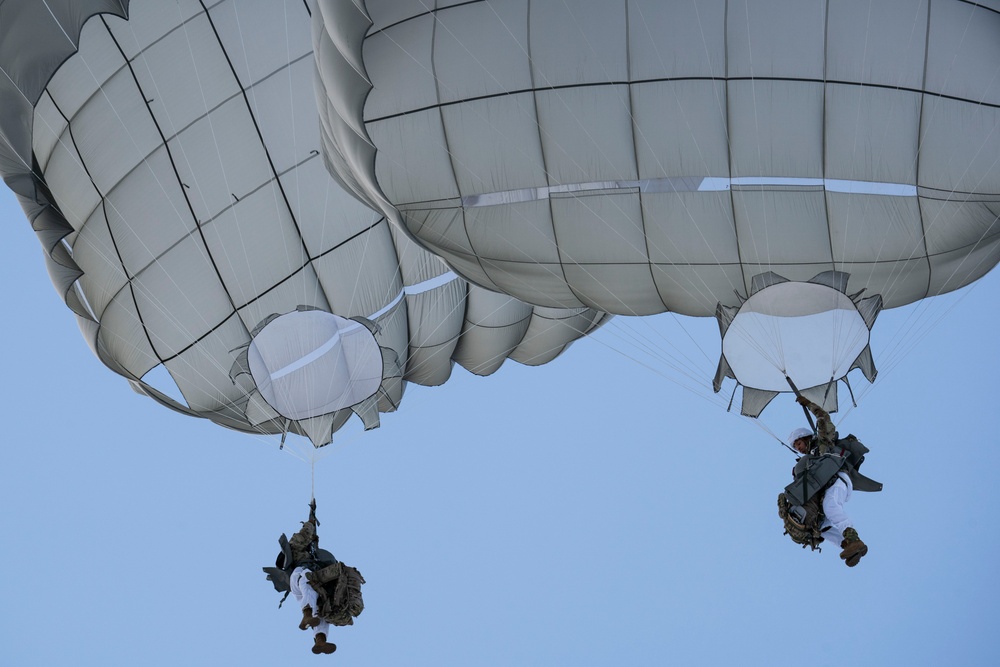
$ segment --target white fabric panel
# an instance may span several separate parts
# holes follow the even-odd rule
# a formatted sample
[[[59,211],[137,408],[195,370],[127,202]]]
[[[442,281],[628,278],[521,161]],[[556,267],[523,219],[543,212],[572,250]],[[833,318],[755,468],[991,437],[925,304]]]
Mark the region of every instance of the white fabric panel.
[[[139,313],[151,337],[154,348],[162,359],[175,355],[227,318],[232,310],[232,304],[206,254],[199,238],[190,235],[133,279]]]
[[[911,258],[926,255],[925,239],[920,217],[922,204],[918,202],[916,197],[887,197],[875,195],[855,196],[848,194],[827,192],[826,197],[829,215],[830,242],[835,262],[839,265],[845,262],[872,262]]]
[[[916,183],[922,95],[914,92],[847,85],[830,84],[826,86],[825,103],[825,178],[888,183]]]
[[[912,259],[890,262],[867,263],[856,262],[843,266],[842,270],[849,271],[851,275],[848,291],[853,292],[866,287],[866,294],[880,294],[884,301],[884,308],[898,307],[926,297],[929,293],[930,264],[925,256],[916,257]]]
[[[560,258],[552,221],[549,202],[544,200],[517,203],[511,205],[470,208],[465,210],[465,228],[472,245],[478,256],[490,259],[503,259],[522,262],[558,263]]]
[[[68,124],[64,117],[56,108],[49,94],[43,94],[35,108],[34,127],[32,138],[32,149],[39,166],[42,170],[46,169],[50,157]]]
[[[423,239],[434,239],[434,244],[448,250],[450,254],[459,254],[470,255],[474,254],[470,239],[466,231],[463,212],[458,206],[458,200],[452,200],[453,205],[439,208],[417,208],[399,207],[407,230]]]
[[[824,262],[828,264],[832,259],[827,221],[825,196],[823,190],[788,192],[770,188],[747,188],[732,192],[737,234],[742,262],[763,265],[808,262]],[[751,268],[748,276],[762,272]]]
[[[705,313],[713,312],[720,300],[720,295],[746,294],[749,290],[743,275],[743,267],[738,263],[714,265],[674,265],[654,264],[651,268],[657,291],[663,303],[668,304],[671,311],[690,316],[705,316]]]
[[[249,195],[211,221],[202,225],[202,235],[227,292],[237,307],[244,305],[289,275],[298,271],[309,261],[277,186],[269,184]],[[260,219],[267,219],[270,224],[259,224]]]
[[[723,177],[730,174],[725,81],[698,81],[655,82],[631,86],[634,123],[640,130],[636,133],[635,142],[640,179],[701,176]]]
[[[129,21],[109,17],[108,22],[125,56],[130,59],[172,31],[185,24],[190,19],[202,13],[204,8],[199,0],[171,0],[171,2],[129,2]]]
[[[161,142],[160,135],[151,119],[143,96],[137,88],[130,72],[124,68],[103,85],[101,94],[92,96],[73,119],[73,137],[82,159],[88,166],[89,173],[100,192],[106,193],[130,171],[143,161]]]
[[[428,3],[423,2],[419,3],[401,2],[397,0],[365,0],[364,5],[373,21],[370,32],[379,32],[387,27],[428,11]],[[337,2],[337,0],[320,0],[326,2]]]
[[[310,98],[296,97],[288,94],[288,90],[308,90],[313,84],[315,68],[311,58],[303,58],[265,78],[247,91],[248,105],[257,120],[257,129],[261,134],[274,170],[281,175],[307,160],[318,157],[317,153],[320,147],[319,128],[316,119],[315,102]]]
[[[826,78],[831,81],[854,81],[888,86],[903,89],[922,89],[927,34],[928,0],[884,0],[878,3],[867,0],[838,0],[828,3]]]
[[[101,315],[100,326],[98,333],[98,349],[107,357],[113,359],[116,366],[123,369],[137,378],[143,376],[151,369],[159,364],[159,359],[151,346],[143,327],[143,322],[137,310],[132,291],[127,288],[116,293]]]
[[[439,110],[435,108],[427,111],[417,112],[384,122],[370,125],[368,129],[374,143],[378,146],[391,147],[384,153],[379,153],[376,158],[375,174],[381,189],[390,200],[403,203],[449,198],[459,196],[453,173],[451,160]]]
[[[532,310],[531,306],[505,295],[481,291],[475,297],[469,299],[461,338],[453,355],[455,361],[471,372],[480,375],[487,375],[495,372],[524,336],[527,330]]]
[[[87,49],[84,56],[71,58],[56,71],[46,88],[63,114],[71,121],[84,105],[91,102],[91,98],[101,90],[114,75],[121,75],[126,66],[119,49],[107,31],[100,17],[89,21],[82,29],[80,38],[81,42],[86,41]],[[114,17],[105,17],[109,23],[120,20]],[[125,74],[130,77],[126,69]]]
[[[536,96],[537,110],[542,138],[543,153],[550,184],[566,184],[637,178],[636,160],[632,142],[631,115],[627,86],[616,85],[537,91]]]
[[[822,80],[824,76],[825,18],[827,2],[823,0],[771,0],[767,2],[752,0],[730,0],[726,8],[728,77],[775,77]]]
[[[66,130],[53,150],[45,171],[46,182],[53,195],[60,204],[60,211],[74,230],[80,230],[85,222],[100,204],[100,193],[96,191],[93,183],[88,176],[69,134]]]
[[[918,184],[927,187],[964,193],[988,192],[995,196],[1000,192],[1000,162],[997,158],[1000,153],[1000,108],[973,105],[944,98],[925,96],[921,130],[921,145]]]
[[[240,317],[247,330],[252,330],[271,314],[286,312],[300,305],[319,309],[330,312],[332,308],[311,264],[299,271],[295,272],[239,310]]]
[[[381,309],[400,293],[402,286],[393,247],[382,228],[380,233],[372,236],[367,235],[356,238],[333,251],[313,260],[312,264],[327,295],[333,312],[344,317],[369,317]]]
[[[409,323],[410,334],[407,341],[410,352],[407,361],[405,376],[408,380],[424,385],[437,385],[443,383],[450,375],[452,354],[458,342],[464,319],[465,297],[468,287],[464,280],[459,279],[423,294],[405,297],[405,310]]]
[[[84,273],[79,280],[91,308],[97,317],[101,318],[109,302],[127,285],[128,278],[119,260],[104,213],[103,207],[99,207],[87,222],[73,245],[73,259]]]
[[[535,186],[545,182],[545,171],[535,110],[534,95],[525,93],[441,108],[441,113],[458,184],[460,195],[465,196],[486,192],[499,192]]]
[[[437,385],[446,381],[450,375],[452,366],[451,358],[462,331],[467,303],[473,298],[465,281],[454,274],[436,257],[432,255],[394,228],[387,226],[395,245],[403,288],[402,312],[406,312],[406,323],[401,332],[404,336],[399,349],[408,350],[408,356],[399,359],[405,366],[405,376],[407,380],[426,385]]]
[[[982,10],[969,3],[957,2],[931,2],[930,32],[928,36],[928,63],[925,86],[928,91],[962,99],[996,105],[1000,103],[1000,35],[1000,13]]]
[[[162,145],[145,161],[128,174],[105,197],[107,217],[117,252],[128,274],[134,276],[172,246],[196,229],[181,188],[173,176],[168,154]],[[144,217],[152,210],[160,211],[155,225],[145,224]]]
[[[274,73],[278,66],[282,67],[310,54],[312,50],[310,22],[303,20],[303,8],[293,4],[271,0],[241,0],[237,2],[224,2],[210,8],[212,22],[230,63],[243,87],[249,87]]]
[[[168,34],[137,55],[132,65],[137,79],[162,132],[169,139],[226,100],[239,93],[239,87],[234,80],[225,54],[218,43],[212,26],[205,16],[201,15]]]
[[[726,74],[726,54],[725,25],[726,0],[698,0],[694,2],[664,2],[660,0],[631,0],[628,4],[629,63],[632,81],[654,80],[662,78],[688,77],[724,78]]]
[[[740,262],[732,210],[732,199],[729,192],[700,193],[688,192],[670,193],[643,193],[642,198],[644,228],[650,261],[654,263],[701,264],[724,264]]]
[[[601,0],[574,0],[572,4],[572,17],[567,16],[566,0],[532,0],[528,17],[531,64],[534,84],[540,88],[623,81],[628,79],[626,33],[626,3]]]
[[[501,93],[532,89],[532,81],[528,58],[527,24],[523,19],[526,12],[527,0],[509,0],[499,3],[492,3],[488,12],[474,4],[439,13],[434,39],[434,69],[439,81],[440,102],[445,103]],[[490,63],[489,76],[483,76],[482,64]],[[538,53],[532,53],[534,63],[538,64]]]
[[[379,222],[383,218],[343,190],[330,182],[330,178],[319,156],[314,156],[294,170],[282,175],[280,180],[290,208],[297,221],[303,244],[312,256],[318,256],[337,246]]]
[[[730,157],[733,176],[788,176],[820,178],[823,174],[823,105],[824,87],[822,83],[791,81],[730,81],[728,86]]]
[[[550,199],[555,236],[558,240],[561,259],[566,263],[600,263],[645,264],[647,260],[645,233],[642,223],[640,199],[638,192],[624,192],[604,197],[599,191],[592,194],[576,196],[564,195]]]
[[[517,348],[510,354],[510,358],[527,365],[541,365],[555,358],[570,344],[582,335],[591,331],[595,325],[595,312],[588,309],[573,311],[539,308],[535,308],[530,320],[528,328]]]
[[[935,255],[957,249],[969,249],[984,243],[996,244],[1000,231],[1000,202],[995,201],[991,203],[963,201],[960,197],[956,196],[946,200],[931,198],[921,199],[921,205],[926,221],[924,230],[928,254]]]
[[[563,264],[566,278],[574,293],[584,305],[599,311],[633,315],[642,315],[664,312],[665,308],[657,293],[650,266],[646,264],[591,264],[587,265]]]
[[[231,99],[209,115],[195,122],[169,142],[178,177],[187,187],[188,198],[199,221],[210,220],[270,179],[272,174],[246,105],[241,96]],[[228,156],[241,156],[235,160]]]
[[[576,308],[586,305],[574,293],[573,289],[567,283],[564,265],[556,263],[518,262],[495,260],[480,263],[474,258],[457,256],[449,258],[451,264],[461,275],[473,275],[476,271],[485,272],[486,279],[497,286],[497,290],[506,293],[517,293],[523,295],[524,300],[537,305],[558,308]]]
[[[377,118],[402,112],[436,105],[438,101],[432,58],[432,45],[434,26],[434,16],[427,15],[396,25],[390,33],[375,33],[364,43],[365,65],[367,74],[374,87],[368,97],[366,104],[366,112],[369,118]]]

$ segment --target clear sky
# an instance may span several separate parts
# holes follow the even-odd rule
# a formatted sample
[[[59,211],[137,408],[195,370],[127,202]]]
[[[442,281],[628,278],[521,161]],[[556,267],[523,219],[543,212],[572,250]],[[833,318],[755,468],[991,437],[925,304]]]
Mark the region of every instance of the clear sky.
[[[998,275],[995,271],[973,287],[914,308],[881,314],[872,343],[880,375],[874,387],[852,373],[860,407],[837,415],[842,433],[853,432],[872,448],[863,471],[886,484],[882,494],[856,493],[847,507],[871,552],[856,569],[845,568],[833,548],[804,552],[783,535],[774,499],[789,479],[793,457],[762,428],[725,410],[727,399],[709,391],[719,348],[716,322],[671,317],[617,319],[546,366],[531,369],[509,361],[494,377],[476,378],[459,367],[443,388],[409,386],[401,409],[370,433],[347,427],[314,467],[322,545],[364,572],[366,609],[355,626],[331,632],[340,649],[333,657],[314,657],[293,603],[284,607],[259,568],[273,562],[280,532],[292,533],[306,514],[313,483],[310,464],[278,448],[277,438],[248,436],[172,412],[137,394],[94,358],[48,279],[39,243],[7,189],[0,196],[4,324],[6,431],[0,473],[1,533],[0,665],[289,665],[334,662],[344,665],[951,665],[994,665],[1000,640],[994,625],[1000,611],[997,469],[1000,463],[996,418]],[[782,437],[805,420],[785,395],[762,416],[765,426]],[[688,354],[698,370],[691,378],[637,349],[639,338],[670,354]]]

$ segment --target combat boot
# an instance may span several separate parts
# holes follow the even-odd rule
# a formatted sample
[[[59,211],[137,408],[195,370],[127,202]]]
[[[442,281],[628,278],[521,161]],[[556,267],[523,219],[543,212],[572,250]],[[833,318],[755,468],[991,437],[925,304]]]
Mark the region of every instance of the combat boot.
[[[302,609],[303,613],[303,618],[299,625],[299,630],[305,630],[308,628],[314,628],[319,625],[320,619],[314,617],[310,606],[307,605]]]
[[[845,562],[848,567],[852,567],[856,566],[862,557],[868,553],[868,546],[860,539],[857,532],[852,526],[843,531],[844,540],[841,543],[842,551],[840,556]]]
[[[314,637],[314,645],[311,650],[315,654],[331,654],[336,651],[336,645],[326,641],[326,635],[323,633],[316,633]]]

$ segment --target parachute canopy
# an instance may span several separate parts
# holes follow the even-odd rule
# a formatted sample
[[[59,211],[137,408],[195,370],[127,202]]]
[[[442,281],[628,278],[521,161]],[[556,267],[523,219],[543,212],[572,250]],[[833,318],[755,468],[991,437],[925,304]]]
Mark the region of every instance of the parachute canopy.
[[[593,308],[619,314],[677,313],[711,317],[719,307],[737,307],[758,276],[774,273],[801,284],[830,271],[849,277],[843,293],[877,296],[890,308],[965,286],[992,269],[1000,254],[1000,3],[953,0],[710,0],[686,1],[520,0],[437,4],[433,9],[403,0],[357,3],[318,0],[318,66],[326,100],[323,125],[328,161],[350,190],[404,226],[412,236],[471,282],[544,306]],[[829,314],[808,318],[819,349],[831,349],[856,335],[831,325],[841,311],[836,298]],[[744,314],[724,352],[733,369],[752,363],[734,339],[763,335],[743,328]],[[818,361],[784,347],[785,360]],[[818,288],[804,287],[803,297],[825,298]],[[760,380],[761,389],[775,387],[774,378]],[[843,368],[823,361],[824,374]]]
[[[604,317],[589,308],[539,308],[467,283],[437,258],[394,229],[384,217],[350,196],[326,171],[315,91],[310,3],[272,0],[84,2],[55,4],[8,0],[2,8],[0,62],[20,102],[0,115],[0,130],[7,139],[2,164],[49,256],[49,271],[97,356],[140,391],[177,410],[244,431],[278,433],[291,429],[322,445],[352,413],[362,414],[366,426],[378,424],[378,412],[394,410],[402,397],[404,380],[433,386],[446,381],[455,362],[483,376],[496,371],[507,357],[529,364],[547,363]],[[312,365],[275,377],[311,345],[331,342],[337,329],[341,338],[318,363],[331,362],[340,351],[359,363],[331,364],[316,374]],[[274,314],[280,316],[253,338],[255,327]],[[29,45],[22,53],[7,48],[8,44]],[[238,357],[247,352],[247,375]]]

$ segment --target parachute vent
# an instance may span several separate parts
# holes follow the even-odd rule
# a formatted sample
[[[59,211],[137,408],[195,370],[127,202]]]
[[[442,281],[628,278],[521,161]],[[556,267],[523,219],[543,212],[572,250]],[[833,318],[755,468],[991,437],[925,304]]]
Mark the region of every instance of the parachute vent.
[[[743,388],[741,414],[756,418],[779,393],[790,391],[789,378],[800,389],[800,393],[832,413],[838,410],[838,381],[846,381],[849,370],[860,369],[869,381],[874,381],[876,371],[869,344],[871,328],[883,306],[881,295],[861,298],[862,290],[852,296],[847,293],[850,275],[840,271],[825,271],[804,282],[791,281],[771,271],[753,276],[749,298],[738,296],[740,306],[717,304],[716,315],[723,341],[721,358],[713,383],[714,392],[720,392],[725,377],[732,378]]]

